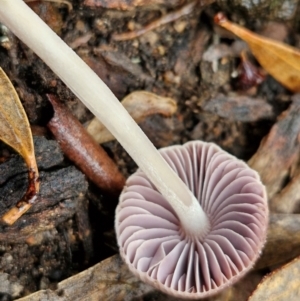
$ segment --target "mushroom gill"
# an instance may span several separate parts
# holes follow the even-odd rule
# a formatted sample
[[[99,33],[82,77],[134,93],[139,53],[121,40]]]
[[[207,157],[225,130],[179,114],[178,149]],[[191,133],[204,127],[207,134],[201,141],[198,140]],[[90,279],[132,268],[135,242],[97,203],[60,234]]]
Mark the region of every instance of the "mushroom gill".
[[[120,198],[116,213],[115,227],[121,255],[133,273],[140,277],[144,281],[169,294],[180,297],[194,299],[209,296],[217,292],[235,282],[251,268],[258,257],[265,242],[268,219],[268,212],[266,192],[256,172],[248,167],[245,163],[222,150],[216,144],[194,141],[179,145],[164,148],[159,151],[166,161],[190,189],[196,197],[209,220],[208,230],[198,236],[185,231],[174,210],[141,170],[129,177]]]

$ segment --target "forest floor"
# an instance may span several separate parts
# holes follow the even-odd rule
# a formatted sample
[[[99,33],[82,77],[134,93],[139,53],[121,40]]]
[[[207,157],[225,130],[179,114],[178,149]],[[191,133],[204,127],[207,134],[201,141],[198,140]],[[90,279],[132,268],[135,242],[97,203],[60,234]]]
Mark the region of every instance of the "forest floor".
[[[149,114],[139,125],[157,148],[198,140],[213,142],[236,157],[246,161],[250,160],[257,151],[263,139],[279,121],[291,112],[280,115],[297,101],[296,97],[261,69],[249,53],[249,61],[257,74],[251,79],[246,78],[245,71],[241,66],[241,49],[247,49],[246,44],[213,23],[214,14],[223,9],[228,18],[270,38],[275,31],[279,40],[300,47],[300,30],[292,22],[272,21],[260,19],[242,10],[232,11],[216,4],[196,5],[186,14],[184,1],[165,1],[164,5],[157,1],[150,1],[148,6],[127,7],[127,1],[110,1],[123,4],[125,10],[95,6],[96,1],[78,1],[63,2],[33,1],[27,3],[102,79],[120,100],[134,91],[146,91],[175,100],[177,110],[172,116],[166,117],[159,114]],[[119,258],[114,229],[114,212],[119,198],[102,190],[85,177],[63,153],[47,125],[54,113],[46,94],[55,95],[85,127],[94,117],[84,106],[36,55],[3,27],[0,46],[0,65],[12,82],[20,98],[28,117],[34,137],[38,164],[41,174],[41,196],[39,202],[11,227],[2,225],[0,229],[0,300],[15,300],[40,290],[57,290],[58,283],[100,262],[114,263],[126,279],[125,268]],[[0,185],[0,214],[19,200],[26,190],[26,170],[20,157],[2,142],[0,152]],[[116,140],[101,144],[126,179],[138,167]],[[154,293],[134,282],[132,288],[98,300],[167,300],[163,294]],[[177,12],[177,20],[163,24],[139,36],[124,40],[120,34],[137,30],[156,20],[163,23],[162,17],[173,12]],[[294,157],[293,162],[284,162],[281,168],[288,171],[278,186],[277,194],[292,177],[290,170],[296,170],[298,161]],[[252,277],[253,283],[246,290],[249,295],[269,267],[264,264],[264,270]],[[291,257],[279,260],[278,264],[284,263],[300,254],[299,239]],[[262,84],[255,83],[262,73],[263,77]],[[242,296],[240,301],[247,300],[247,296]],[[299,149],[299,141],[293,146]],[[295,115],[292,122],[297,123]],[[138,286],[136,293],[131,292]],[[137,102],[136,111],[140,110]],[[275,167],[270,172],[277,172]]]

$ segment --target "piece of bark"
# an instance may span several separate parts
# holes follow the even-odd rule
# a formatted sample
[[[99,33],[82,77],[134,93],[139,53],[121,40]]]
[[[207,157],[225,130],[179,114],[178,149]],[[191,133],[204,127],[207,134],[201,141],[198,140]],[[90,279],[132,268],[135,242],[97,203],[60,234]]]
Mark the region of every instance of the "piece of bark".
[[[67,199],[52,207],[44,209],[43,211],[34,213],[27,213],[22,216],[16,223],[11,226],[4,228],[0,228],[0,243],[21,243],[26,241],[26,239],[39,232],[47,231],[56,227],[60,224],[69,219],[77,212],[77,205],[79,198],[84,197],[81,194],[78,198]]]
[[[210,32],[205,28],[203,28],[194,32],[193,31],[189,32],[186,38],[183,35],[182,39],[182,43],[178,46],[174,46],[178,48],[174,51],[177,53],[177,57],[176,61],[174,65],[174,71],[176,75],[180,78],[180,83],[184,85],[188,84],[193,86],[197,83],[198,79],[196,74],[195,67],[201,60],[203,53],[208,42],[211,36]]]
[[[41,171],[58,165],[62,163],[64,159],[61,151],[57,142],[53,140],[48,140],[44,137],[38,136],[33,136],[34,143],[35,155],[38,167]],[[0,185],[1,185],[14,175],[27,172],[27,168],[25,162],[19,155],[17,155],[6,161],[0,165]]]
[[[299,213],[300,205],[300,174],[297,174],[297,175],[293,177],[289,183],[277,194],[270,200],[269,201],[269,205],[270,209],[272,212],[283,213]]]
[[[270,218],[266,244],[263,250],[262,255],[255,266],[256,269],[259,269],[269,267],[280,264],[285,263],[299,255],[300,255],[300,238],[299,234],[300,230],[300,214],[271,214]]]
[[[53,228],[71,217],[77,212],[78,203],[85,195],[88,185],[83,174],[73,166],[70,166],[56,171],[46,172],[41,172],[41,188],[35,205],[12,226],[0,226],[0,241],[7,242],[20,242],[26,239],[28,236],[40,231],[44,231]],[[27,179],[26,174],[20,174],[8,180],[0,189],[0,215],[5,212],[19,200],[25,190],[27,185],[26,181]]]
[[[123,301],[142,300],[141,297],[145,294],[155,290],[154,288],[140,281],[131,273],[118,255],[115,255],[84,271],[59,283],[56,290],[44,290],[36,292],[23,298],[18,299],[17,301],[36,301],[40,300],[47,301],[61,301],[65,300],[82,301],[96,301],[103,300]]]
[[[236,121],[247,122],[254,122],[263,119],[271,119],[275,117],[272,106],[263,99],[256,98],[252,98],[247,96],[242,96],[238,95],[234,96],[227,96],[222,94],[218,94],[217,96],[211,99],[202,106],[203,110],[208,112],[213,113],[221,117]]]
[[[113,161],[102,148],[94,140],[86,131],[80,123],[71,113],[67,108],[62,105],[54,95],[48,95],[48,98],[54,109],[54,115],[47,125],[50,130],[57,140],[66,156],[75,163],[78,167],[90,180],[107,193],[114,195],[118,194],[124,186],[125,179]]]
[[[300,280],[299,276],[300,272],[300,257],[297,257],[292,261],[285,265],[280,267],[271,273],[265,276],[261,282],[248,300],[249,301],[266,301],[264,300],[273,301],[284,301],[288,300],[291,301],[295,301],[300,299]]]
[[[20,242],[26,239],[28,236],[40,231],[52,228],[73,215],[76,211],[78,199],[82,198],[85,194],[88,186],[84,175],[73,166],[54,170],[62,164],[63,160],[63,156],[57,142],[53,140],[48,140],[43,137],[34,137],[35,152],[40,173],[41,187],[36,204],[22,217],[11,227],[3,226],[0,227],[0,241],[11,242]],[[23,195],[27,187],[27,170],[22,158],[18,155],[16,155],[0,165],[0,181],[1,185],[0,190],[0,216],[4,213],[11,207],[15,205]]]
[[[84,261],[87,265],[89,263],[91,259],[94,255],[92,231],[89,218],[88,209],[89,202],[87,198],[80,198],[78,202],[76,214],[76,220],[78,229],[78,233],[79,237],[82,242],[84,251]]]
[[[266,187],[269,199],[271,199],[276,193],[280,191],[292,165],[297,162],[299,157],[300,143],[299,135],[300,129],[300,95],[293,96],[293,102],[288,110],[284,112],[280,115],[279,120],[272,128],[268,135],[263,139],[258,150],[248,162],[248,164],[260,174],[262,181]]]
[[[56,171],[46,172],[41,172],[40,174],[41,188],[37,198],[36,204],[31,208],[29,212],[39,212],[50,206],[52,206],[62,200],[75,197],[82,193],[85,193],[87,189],[87,183],[83,174],[73,166],[63,168]],[[27,174],[18,174],[1,186],[0,191],[0,216],[9,208],[17,202],[26,190],[27,184]]]

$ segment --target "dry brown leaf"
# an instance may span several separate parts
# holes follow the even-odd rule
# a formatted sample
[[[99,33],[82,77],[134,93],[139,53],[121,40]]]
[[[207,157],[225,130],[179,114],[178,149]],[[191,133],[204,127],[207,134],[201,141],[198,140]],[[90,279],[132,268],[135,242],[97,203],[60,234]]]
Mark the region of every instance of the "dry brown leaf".
[[[265,70],[283,85],[290,90],[294,92],[300,92],[300,50],[285,44],[256,34],[242,27],[227,20],[223,13],[218,13],[214,19],[217,24],[230,31],[242,39],[247,42],[253,54]]]
[[[296,259],[266,276],[258,286],[248,301],[266,301],[264,300],[273,301],[296,301],[300,300],[300,257],[297,257]]]
[[[177,109],[177,104],[173,99],[159,96],[155,94],[145,91],[135,91],[124,98],[121,102],[125,108],[137,123],[141,123],[147,116],[155,114],[160,114],[164,116],[168,117],[175,113]],[[113,136],[104,126],[98,119],[94,118],[89,124],[87,128],[88,133],[99,143],[104,143],[115,139]]]
[[[36,195],[39,190],[38,171],[34,151],[33,141],[29,123],[25,112],[17,94],[11,82],[2,69],[0,67],[0,139],[17,151],[24,159],[28,168],[29,182],[27,191],[22,199],[18,202],[16,206],[9,210],[2,218],[4,222],[11,225],[23,214],[31,207],[36,198]]]

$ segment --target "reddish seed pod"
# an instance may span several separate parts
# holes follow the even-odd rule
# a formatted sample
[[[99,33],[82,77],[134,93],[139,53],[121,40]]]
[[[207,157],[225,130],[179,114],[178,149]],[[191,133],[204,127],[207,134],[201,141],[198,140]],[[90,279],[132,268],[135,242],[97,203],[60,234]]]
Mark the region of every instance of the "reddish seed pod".
[[[54,110],[54,116],[47,125],[50,130],[57,140],[66,156],[77,165],[77,166],[92,182],[105,191],[112,194],[118,194],[124,186],[125,180],[123,176],[119,171],[117,167],[111,158],[107,154],[100,145],[98,145],[81,124],[66,107],[62,105],[54,95],[47,95],[48,100],[51,102]]]

